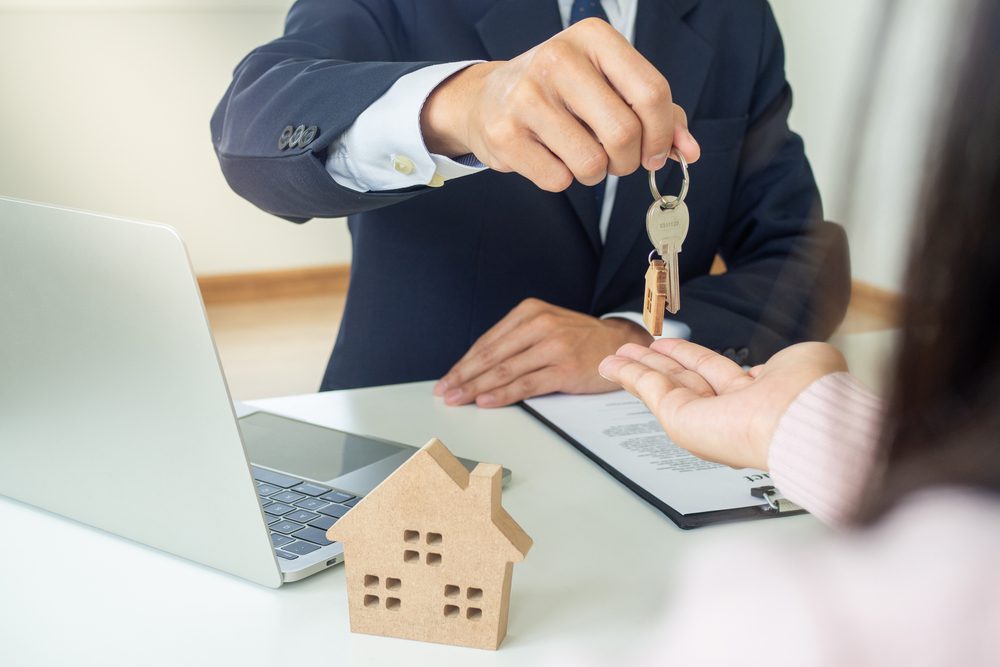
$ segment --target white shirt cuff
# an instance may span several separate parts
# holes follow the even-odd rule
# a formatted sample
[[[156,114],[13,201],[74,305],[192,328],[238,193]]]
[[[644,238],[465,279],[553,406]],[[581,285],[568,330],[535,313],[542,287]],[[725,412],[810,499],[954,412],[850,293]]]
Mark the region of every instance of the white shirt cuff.
[[[664,318],[662,333],[660,336],[654,336],[654,339],[669,338],[678,338],[688,340],[691,335],[691,329],[686,323],[675,320]],[[623,311],[605,314],[599,319],[619,318],[631,321],[641,326],[645,329],[645,324],[642,316],[639,312]]]
[[[469,154],[452,159],[448,157],[433,153],[430,153],[430,157],[434,162],[437,174],[445,181],[464,176],[480,172],[487,168],[486,165],[481,162],[473,155]]]
[[[420,125],[421,110],[430,93],[443,81],[465,67],[482,61],[473,60],[427,66],[401,77],[377,100],[361,113],[352,125],[330,146],[326,169],[338,184],[359,192],[391,190],[420,186],[439,186],[448,180],[482,171],[486,167],[472,156],[463,156],[455,160],[429,152],[424,142]]]

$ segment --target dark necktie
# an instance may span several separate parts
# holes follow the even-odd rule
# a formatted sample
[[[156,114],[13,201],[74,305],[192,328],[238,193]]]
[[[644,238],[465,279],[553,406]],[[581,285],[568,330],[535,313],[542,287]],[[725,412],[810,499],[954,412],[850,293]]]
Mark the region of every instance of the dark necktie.
[[[601,4],[600,0],[574,0],[570,13],[569,25],[572,25],[581,20],[593,17],[599,18],[607,22],[608,18]]]
[[[569,25],[572,25],[584,19],[594,17],[599,18],[607,22],[608,18],[601,4],[600,0],[574,0],[570,13]],[[605,180],[603,180],[591,188],[597,204],[598,216],[600,219],[602,209],[605,190]]]

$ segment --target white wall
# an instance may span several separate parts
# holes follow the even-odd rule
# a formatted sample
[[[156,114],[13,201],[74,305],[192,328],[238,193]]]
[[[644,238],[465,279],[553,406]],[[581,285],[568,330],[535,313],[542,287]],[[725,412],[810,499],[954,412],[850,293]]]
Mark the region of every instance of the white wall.
[[[207,119],[229,80],[232,68],[247,51],[279,34],[288,0],[0,0],[0,194],[160,221],[175,225],[187,240],[196,269],[203,274],[268,270],[350,261],[349,239],[343,221],[316,221],[301,227],[269,217],[234,195],[223,180],[211,148]],[[876,121],[853,219],[849,219],[844,177],[857,85],[872,67],[865,61],[871,30],[885,0],[771,0],[786,40],[788,75],[797,94],[792,126],[802,133],[826,203],[827,217],[849,225],[856,277],[887,288],[897,287],[909,210],[909,190],[921,172],[922,138],[934,89],[928,85],[927,67],[939,60],[942,48],[940,15],[952,4],[935,0],[902,0],[903,18],[892,53],[884,99],[876,107]]]
[[[287,2],[222,0],[123,0],[99,2],[80,0],[14,2],[0,1],[0,194],[164,222],[178,228],[188,245],[197,272],[207,274],[266,270],[350,261],[349,239],[344,221],[314,221],[302,227],[268,216],[236,196],[226,185],[212,150],[208,125],[211,112],[228,84],[233,66],[252,48],[280,34]]]
[[[826,218],[845,224],[850,238],[854,277],[885,289],[898,290],[906,257],[915,196],[923,175],[927,141],[940,99],[948,90],[941,86],[942,69],[949,64],[956,9],[965,3],[934,0],[900,0],[882,55],[882,70],[871,98],[859,99],[864,82],[872,76],[876,65],[869,61],[871,46],[886,0],[771,0],[786,46],[786,72],[796,97],[789,124],[802,135],[824,200]],[[863,131],[866,140],[859,155],[849,154],[854,136]],[[857,105],[870,104],[869,117],[858,126]]]

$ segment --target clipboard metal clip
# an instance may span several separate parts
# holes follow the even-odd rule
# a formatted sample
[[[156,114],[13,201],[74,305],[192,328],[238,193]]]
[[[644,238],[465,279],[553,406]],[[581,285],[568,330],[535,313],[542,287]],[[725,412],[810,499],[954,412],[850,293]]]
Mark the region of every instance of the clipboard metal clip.
[[[784,498],[779,490],[772,485],[767,486],[754,487],[749,491],[753,497],[759,498],[765,500],[767,504],[764,511],[772,511],[778,514],[799,511],[803,509],[796,504]]]

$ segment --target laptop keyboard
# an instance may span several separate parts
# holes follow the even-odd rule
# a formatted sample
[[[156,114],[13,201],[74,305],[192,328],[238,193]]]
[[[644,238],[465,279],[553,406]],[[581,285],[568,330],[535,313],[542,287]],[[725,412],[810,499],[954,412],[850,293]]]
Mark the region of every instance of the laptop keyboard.
[[[293,560],[333,543],[325,537],[326,531],[340,518],[344,516],[361,498],[342,491],[305,481],[292,476],[257,467],[251,466],[253,476],[268,525],[273,546],[278,557],[288,560]]]

